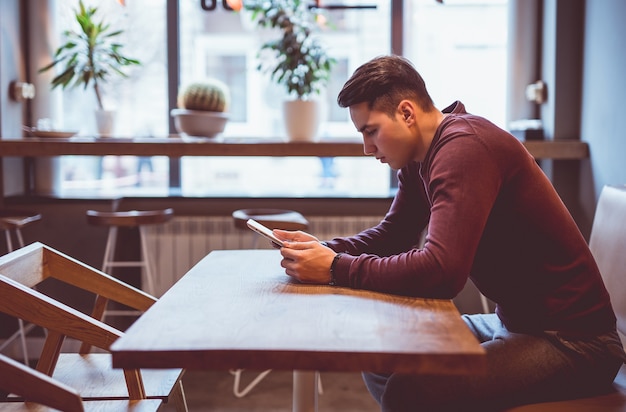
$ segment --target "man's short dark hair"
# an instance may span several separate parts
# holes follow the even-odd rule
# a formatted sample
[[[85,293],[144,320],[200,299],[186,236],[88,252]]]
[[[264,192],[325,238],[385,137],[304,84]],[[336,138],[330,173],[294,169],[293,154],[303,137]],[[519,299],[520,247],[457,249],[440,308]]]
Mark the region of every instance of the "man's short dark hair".
[[[428,112],[434,109],[434,104],[427,90],[423,79],[409,60],[401,56],[389,55],[375,58],[357,68],[351,77],[344,85],[338,96],[337,100],[339,107],[349,107],[356,104],[367,102],[369,109],[375,109],[385,113],[392,118],[401,100],[408,99],[416,102],[424,112]]]

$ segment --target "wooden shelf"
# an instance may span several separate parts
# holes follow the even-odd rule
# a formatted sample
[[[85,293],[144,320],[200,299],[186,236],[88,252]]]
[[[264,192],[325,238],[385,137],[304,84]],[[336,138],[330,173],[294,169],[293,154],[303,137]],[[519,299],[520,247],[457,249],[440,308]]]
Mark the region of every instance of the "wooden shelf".
[[[527,141],[523,142],[524,145],[531,154],[537,159],[581,160],[589,158],[589,148],[587,142],[584,142],[576,140],[561,140],[557,141]]]
[[[189,156],[269,156],[278,157],[301,156],[328,157],[351,157],[364,156],[362,141],[355,139],[330,139],[317,142],[285,142],[279,139],[270,139],[234,138],[222,139],[180,138],[176,137],[164,138],[79,138],[66,139],[54,138],[32,138],[0,140],[0,156],[31,157],[42,157],[68,155],[88,155],[92,156],[115,155],[160,156],[176,157]],[[561,140],[559,141],[528,141],[523,144],[536,159],[584,159],[589,157],[588,143],[575,140]]]

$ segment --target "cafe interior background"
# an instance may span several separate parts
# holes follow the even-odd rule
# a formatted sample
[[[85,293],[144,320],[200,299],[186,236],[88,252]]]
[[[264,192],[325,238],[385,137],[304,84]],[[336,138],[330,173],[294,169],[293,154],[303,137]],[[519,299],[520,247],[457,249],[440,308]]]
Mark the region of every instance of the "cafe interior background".
[[[539,160],[587,237],[602,185],[626,183],[626,141],[619,105],[626,89],[626,29],[621,21],[626,12],[625,0],[342,0],[317,2],[319,6],[339,4],[346,7],[322,10],[329,21],[317,34],[336,63],[326,90],[321,95],[324,111],[318,134],[323,140],[359,138],[346,111],[335,104],[337,92],[355,68],[372,57],[393,52],[408,57],[422,73],[438,108],[460,99],[472,113],[485,116],[506,129],[519,119],[540,119],[545,140],[581,140],[589,145],[589,157],[581,160]],[[152,245],[160,259],[158,270],[163,291],[211,249],[250,247],[250,233],[236,232],[230,215],[234,209],[264,207],[298,210],[312,222],[312,232],[321,237],[349,234],[374,223],[384,215],[394,194],[394,172],[369,157],[205,157],[63,156],[30,158],[1,157],[0,207],[38,210],[43,220],[23,230],[26,242],[40,241],[95,267],[100,267],[106,240],[106,230],[86,224],[85,210],[174,208],[176,216],[165,231],[153,234]],[[116,79],[104,85],[105,104],[116,109],[115,138],[164,137],[177,134],[169,111],[174,108],[179,86],[208,76],[227,83],[232,97],[228,123],[220,138],[267,139],[284,137],[280,108],[283,92],[256,68],[257,51],[272,32],[255,26],[247,14],[226,9],[226,1],[215,1],[214,11],[202,10],[212,0],[84,0],[86,5],[97,6],[99,15],[124,32],[122,39],[124,53],[141,61],[141,65],[128,69],[128,78]],[[60,130],[76,130],[79,136],[94,136],[96,99],[90,89],[50,89],[51,73],[39,73],[62,41],[62,32],[70,27],[78,0],[2,0],[0,44],[0,139],[28,139],[23,126],[36,126],[42,118]],[[462,311],[479,311],[481,303],[469,284],[468,291],[456,301]],[[34,85],[35,98],[15,101],[10,90],[15,81]],[[537,103],[527,99],[527,87],[539,81],[546,85],[545,101]],[[133,284],[138,278],[132,271],[120,275]],[[13,332],[3,324],[0,339]],[[124,247],[133,253],[133,234]],[[54,293],[73,293],[62,288]]]

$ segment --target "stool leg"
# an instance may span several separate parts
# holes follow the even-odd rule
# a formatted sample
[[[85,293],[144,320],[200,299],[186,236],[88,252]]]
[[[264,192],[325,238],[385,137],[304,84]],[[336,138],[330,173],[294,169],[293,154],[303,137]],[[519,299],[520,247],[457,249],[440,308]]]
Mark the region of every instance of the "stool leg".
[[[7,246],[7,248],[9,252],[13,251],[12,239],[10,234],[9,230],[5,230],[5,235]]]
[[[146,272],[147,288],[141,288],[152,295],[154,290],[153,277],[153,271],[149,259],[150,256],[147,250],[147,245],[144,232],[143,227],[139,227],[142,259],[138,261],[115,261],[115,253],[118,231],[118,226],[110,226],[109,229],[102,267],[102,271],[114,277],[112,270],[116,267],[137,267],[144,268]],[[103,320],[110,316],[137,316],[141,312],[134,310],[113,310],[105,309],[103,316]]]
[[[20,345],[23,355],[23,362],[27,365],[29,365],[29,359],[26,342],[26,335],[29,331],[33,329],[35,325],[31,324],[25,326],[24,323],[21,319],[18,319],[18,325],[19,327],[17,331],[13,333],[10,337],[6,338],[4,342],[0,346],[0,352],[2,351],[18,338],[20,338]]]
[[[108,231],[107,241],[103,258],[103,261],[101,271],[111,275],[113,273],[109,273],[109,269],[113,269],[113,266],[111,264],[113,260],[115,250],[117,235],[117,227],[111,226]],[[102,315],[102,320],[104,323],[108,315],[115,311],[109,311],[106,307]]]
[[[111,226],[109,229],[108,234],[107,241],[104,254],[102,268],[101,270],[106,273],[110,274],[112,273],[108,273],[108,269],[113,267],[110,265],[113,260],[115,250],[117,234],[117,227]]]
[[[19,328],[21,333],[20,334],[20,338],[22,347],[22,351],[24,356],[24,363],[28,365],[29,361],[29,358],[27,350],[26,335],[26,330],[22,319],[18,319]],[[19,245],[21,249],[25,246],[22,234],[19,227],[15,229],[16,236]]]
[[[23,359],[24,364],[29,365],[29,357],[27,347],[26,336],[27,332],[22,319],[18,319],[18,331],[8,339],[5,343],[9,343],[19,336]],[[5,237],[7,245],[8,252],[12,252],[14,250],[13,245],[12,238],[10,230],[5,230]],[[16,228],[15,231],[19,247],[24,247],[24,242],[19,228]],[[31,326],[29,329],[33,327]]]
[[[246,396],[252,389],[272,371],[271,369],[266,370],[258,374],[244,389],[240,389],[240,380],[243,369],[230,370],[230,373],[234,375],[233,394],[238,398],[242,398]]]
[[[20,246],[20,248],[23,248],[25,246],[23,238],[21,232],[20,228],[18,226],[15,231],[18,242],[18,243]]]
[[[22,351],[24,359],[24,362],[27,366],[29,363],[29,359],[27,347],[26,336],[26,332],[23,320],[22,319],[18,319],[18,323],[20,331],[20,339]]]
[[[153,274],[153,266],[151,256],[148,250],[147,243],[147,236],[145,227],[139,227],[140,235],[141,249],[142,257],[141,257],[144,264],[146,281],[147,286],[146,291],[151,295],[155,296],[155,290]]]

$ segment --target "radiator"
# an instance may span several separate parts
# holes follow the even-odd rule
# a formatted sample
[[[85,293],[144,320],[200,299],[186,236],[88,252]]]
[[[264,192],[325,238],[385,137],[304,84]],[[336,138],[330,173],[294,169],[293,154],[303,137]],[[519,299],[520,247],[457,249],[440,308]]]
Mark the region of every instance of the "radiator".
[[[271,248],[270,244],[251,231],[236,229],[232,216],[188,216],[184,217],[176,217],[166,224],[146,227],[146,241],[150,255],[154,257],[155,275],[154,284],[156,296],[160,296],[192,267],[212,250],[246,249],[255,248]],[[309,232],[321,239],[328,239],[339,236],[348,236],[375,225],[381,220],[381,216],[325,216],[323,217],[308,217],[310,228]]]

